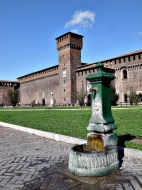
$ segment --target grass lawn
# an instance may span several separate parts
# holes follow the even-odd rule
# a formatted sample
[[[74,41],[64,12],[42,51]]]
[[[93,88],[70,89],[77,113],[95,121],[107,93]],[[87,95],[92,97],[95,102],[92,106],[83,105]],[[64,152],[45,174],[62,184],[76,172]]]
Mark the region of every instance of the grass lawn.
[[[42,109],[32,108],[14,108],[16,109],[8,108],[0,108],[0,121],[27,127],[41,130],[56,133],[65,135],[79,138],[86,139],[88,131],[86,130],[91,114],[91,108],[85,107],[77,107],[81,110],[77,110],[76,107],[63,107],[62,110],[44,107],[41,107]],[[128,106],[126,107],[122,107],[126,109],[121,109],[121,107],[112,107],[112,113],[115,120],[115,124],[119,127],[115,130],[118,136],[118,145],[142,150],[142,144],[137,144],[129,141],[134,138],[138,138],[142,139],[142,107],[140,106],[134,107],[136,106]],[[72,108],[71,110],[66,109],[68,108]]]

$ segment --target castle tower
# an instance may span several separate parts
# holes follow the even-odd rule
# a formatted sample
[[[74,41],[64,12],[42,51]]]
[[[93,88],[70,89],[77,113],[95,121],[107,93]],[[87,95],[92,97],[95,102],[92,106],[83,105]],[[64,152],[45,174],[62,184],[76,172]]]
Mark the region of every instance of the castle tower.
[[[59,64],[59,103],[62,104],[75,104],[76,102],[76,71],[79,66],[81,66],[81,50],[83,45],[83,41],[82,40],[83,36],[70,32],[67,33],[56,38],[58,54]]]

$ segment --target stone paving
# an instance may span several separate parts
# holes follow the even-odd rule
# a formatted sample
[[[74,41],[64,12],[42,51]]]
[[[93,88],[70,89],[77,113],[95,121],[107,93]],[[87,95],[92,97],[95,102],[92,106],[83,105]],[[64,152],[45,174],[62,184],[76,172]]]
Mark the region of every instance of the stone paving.
[[[142,190],[142,158],[135,158],[135,154],[133,157],[127,157],[122,154],[119,154],[120,166],[120,170],[115,173],[108,176],[102,177],[83,177],[75,176],[68,171],[67,168],[69,152],[70,148],[72,145],[60,142],[55,141],[45,138],[8,128],[0,126],[0,186],[0,190],[41,190],[82,190]]]

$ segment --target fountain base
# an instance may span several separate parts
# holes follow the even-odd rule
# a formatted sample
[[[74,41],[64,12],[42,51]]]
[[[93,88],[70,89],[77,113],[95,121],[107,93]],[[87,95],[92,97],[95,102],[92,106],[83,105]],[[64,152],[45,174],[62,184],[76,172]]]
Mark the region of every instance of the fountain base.
[[[85,144],[81,145],[79,145],[72,147],[72,148],[69,155],[69,159],[68,168],[70,172],[76,175],[81,176],[104,176],[114,172],[118,170],[119,168],[118,154],[118,150],[117,146],[113,146],[105,148],[105,151],[101,152],[91,151],[93,152],[86,151],[87,149],[87,145]]]

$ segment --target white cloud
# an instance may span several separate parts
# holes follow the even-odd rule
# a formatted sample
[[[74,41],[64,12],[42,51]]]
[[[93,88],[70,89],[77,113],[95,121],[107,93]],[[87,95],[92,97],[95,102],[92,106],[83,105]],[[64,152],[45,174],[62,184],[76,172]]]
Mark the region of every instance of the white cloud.
[[[139,34],[137,35],[142,35],[142,31],[137,33]]]
[[[79,10],[81,11],[77,11],[73,14],[73,18],[67,22],[66,22],[65,26],[66,28],[70,26],[77,25],[85,28],[86,27],[92,27],[93,24],[95,20],[95,13],[90,11],[83,11]]]

